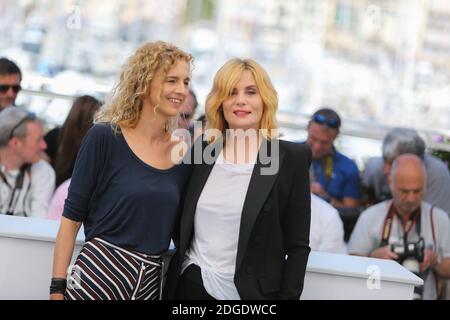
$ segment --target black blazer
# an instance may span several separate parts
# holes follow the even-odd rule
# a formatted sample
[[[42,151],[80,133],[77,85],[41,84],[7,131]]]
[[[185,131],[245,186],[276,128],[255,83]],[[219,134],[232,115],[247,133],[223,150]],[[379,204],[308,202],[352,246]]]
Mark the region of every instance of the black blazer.
[[[274,175],[262,175],[260,170],[271,166],[261,156],[270,152],[271,146],[275,147],[276,143],[271,142],[263,143],[251,177],[242,212],[238,243],[234,282],[242,299],[299,299],[302,291],[307,262],[310,250],[309,243],[310,217],[310,193],[309,170],[311,159],[311,151],[309,146],[278,140],[279,144],[279,152],[273,152],[273,161],[278,161],[280,170]],[[194,216],[198,200],[214,164],[203,163],[195,164],[188,186],[183,209],[174,237],[177,249],[168,269],[164,295],[165,299],[173,299],[182,262],[186,252],[189,249],[194,232]],[[217,158],[219,152],[214,152],[213,161]],[[204,142],[201,149],[205,150],[206,145]],[[199,145],[198,140],[193,149]]]

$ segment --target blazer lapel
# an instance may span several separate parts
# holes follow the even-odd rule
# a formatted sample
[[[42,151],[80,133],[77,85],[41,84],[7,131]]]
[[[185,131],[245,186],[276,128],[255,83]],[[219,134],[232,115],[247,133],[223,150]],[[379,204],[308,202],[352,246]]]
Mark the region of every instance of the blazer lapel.
[[[183,212],[181,217],[180,234],[180,248],[183,253],[187,249],[191,241],[194,223],[194,216],[199,198],[209,176],[216,160],[222,149],[222,142],[217,142],[212,149],[216,151],[212,155],[211,161],[204,163],[203,152],[208,145],[205,141],[200,145],[202,152],[202,157],[200,165],[194,163],[194,167],[190,181],[188,185]],[[192,158],[194,162],[193,156]]]
[[[261,174],[261,170],[268,166],[262,164],[260,160],[261,152],[262,150],[266,156],[268,154],[264,148],[268,148],[269,151],[272,150],[271,146],[271,142],[266,140],[262,144],[258,157],[253,170],[249,186],[247,192],[241,217],[237,254],[236,263],[236,270],[238,270],[246,251],[252,229],[257,217],[261,210],[263,205],[267,198],[278,175],[284,156],[284,152],[276,150],[275,154],[271,154],[272,161],[278,161],[278,171],[274,174]]]

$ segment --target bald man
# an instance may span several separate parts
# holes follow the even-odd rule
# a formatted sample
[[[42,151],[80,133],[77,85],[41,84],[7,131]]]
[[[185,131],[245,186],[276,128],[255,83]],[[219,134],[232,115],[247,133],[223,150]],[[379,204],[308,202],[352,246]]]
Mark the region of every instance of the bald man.
[[[399,256],[391,250],[393,245],[400,246],[404,244],[404,238],[408,242],[416,243],[421,239],[425,240],[424,260],[419,263],[419,272],[424,282],[423,291],[418,294],[423,299],[432,300],[437,298],[437,292],[435,274],[442,278],[450,278],[450,221],[447,214],[442,210],[423,201],[424,191],[426,183],[426,172],[422,160],[414,154],[404,154],[395,159],[388,179],[393,199],[382,202],[365,210],[360,216],[349,240],[348,249],[350,254],[366,256],[384,259],[401,260]]]

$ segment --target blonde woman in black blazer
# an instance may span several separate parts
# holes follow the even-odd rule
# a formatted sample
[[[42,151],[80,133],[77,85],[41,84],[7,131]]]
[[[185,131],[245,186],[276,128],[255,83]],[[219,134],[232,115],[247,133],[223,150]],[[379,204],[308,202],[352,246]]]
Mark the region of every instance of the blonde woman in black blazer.
[[[275,116],[278,103],[277,94],[265,70],[253,60],[231,59],[217,72],[212,89],[206,101],[207,130],[203,138],[196,141],[192,153],[194,168],[187,190],[183,212],[174,236],[177,249],[169,268],[164,296],[169,299],[299,299],[302,292],[305,272],[309,253],[310,207],[309,169],[311,158],[310,147],[277,139],[276,122]]]

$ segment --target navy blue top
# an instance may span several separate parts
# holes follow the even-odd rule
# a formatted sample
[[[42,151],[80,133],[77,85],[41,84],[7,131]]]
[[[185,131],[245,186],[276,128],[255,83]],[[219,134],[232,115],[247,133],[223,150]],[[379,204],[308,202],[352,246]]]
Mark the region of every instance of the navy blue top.
[[[88,132],[82,144],[76,161],[68,194],[64,208],[63,216],[74,221],[83,222],[86,242],[96,236],[121,247],[146,254],[157,255],[167,250],[170,243],[173,228],[176,217],[180,209],[185,187],[190,174],[191,166],[184,164],[177,165],[167,170],[159,170],[145,163],[136,156],[128,145],[122,134],[114,132],[108,124],[96,124]]]

